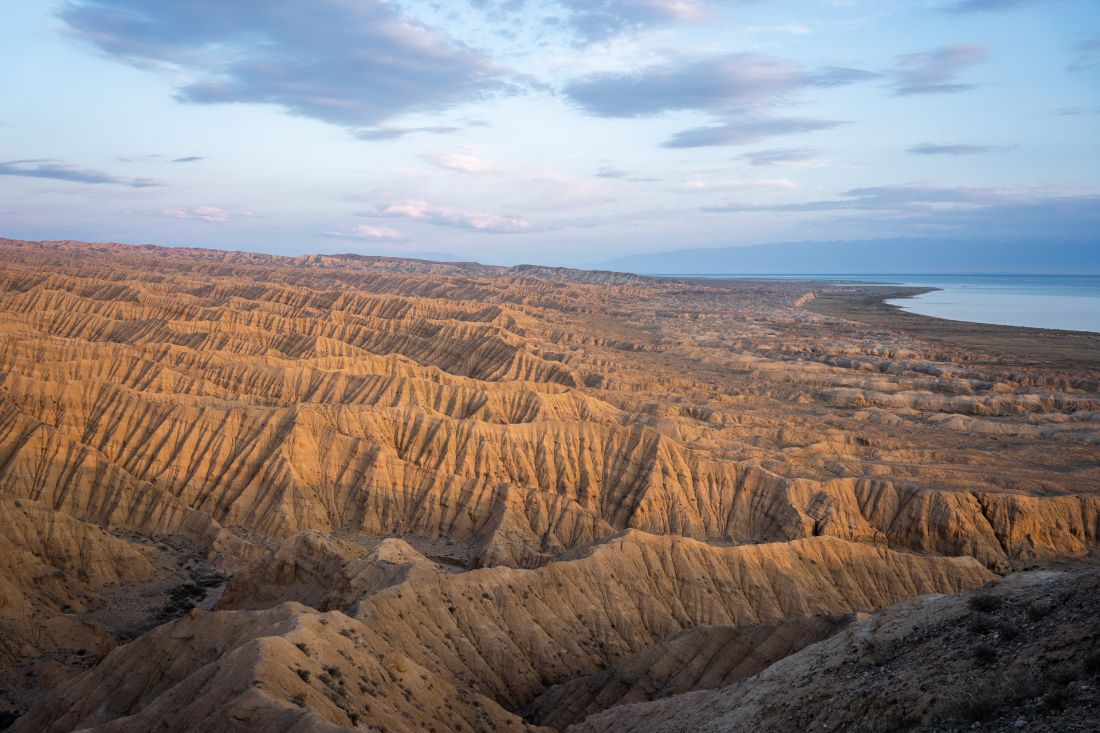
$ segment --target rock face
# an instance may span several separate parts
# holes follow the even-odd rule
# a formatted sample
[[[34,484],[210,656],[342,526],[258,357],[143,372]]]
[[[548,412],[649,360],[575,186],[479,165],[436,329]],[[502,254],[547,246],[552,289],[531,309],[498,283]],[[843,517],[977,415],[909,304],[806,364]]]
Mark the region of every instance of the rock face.
[[[694,691],[721,688],[751,676],[804,647],[828,637],[850,623],[854,615],[799,617],[742,627],[726,626],[700,626],[673,633],[647,649],[632,655],[613,667],[594,674],[576,678],[550,688],[524,709],[524,718],[559,730],[613,706],[644,702]]]
[[[615,707],[568,728],[569,733],[671,733],[770,730],[788,732],[811,730],[1019,730],[1056,731],[1095,729],[1100,709],[1100,626],[1094,610],[1100,599],[1100,573],[1076,569],[1066,572],[1033,572],[1016,574],[994,586],[962,597],[927,597],[911,600],[852,624],[832,637],[796,652],[753,677],[716,690],[702,691],[640,704]]]
[[[703,625],[750,626],[787,617],[874,609],[922,593],[955,593],[984,583],[994,576],[972,558],[926,558],[829,538],[721,549],[683,538],[651,536],[634,531],[581,557],[532,570],[493,568],[458,574],[442,572],[413,577],[364,596],[347,614],[335,610],[324,615],[291,601],[268,610],[200,612],[160,628],[109,655],[103,663],[16,724],[15,731],[80,729],[144,731],[158,724],[165,730],[295,730],[359,722],[387,731],[451,730],[470,725],[474,730],[521,729],[526,725],[515,713],[551,685],[594,672],[649,647],[673,631]],[[323,703],[295,710],[301,697]]]
[[[0,557],[3,561],[0,565],[0,664],[9,665],[17,660],[65,650],[90,649],[103,653],[111,647],[109,636],[93,625],[80,620],[78,616],[96,603],[99,591],[106,586],[147,579],[155,572],[148,554],[106,533],[98,527],[48,509],[33,501],[0,496]]]
[[[1090,554],[1100,539],[1100,365],[1027,364],[810,313],[804,284],[775,282],[690,282],[536,267],[505,268],[354,256],[289,258],[199,250],[0,240],[0,522],[0,709],[23,714],[16,729],[323,730],[359,724],[387,730],[472,730],[574,725],[610,706],[729,686],[837,629],[837,615],[876,610],[916,594],[963,592],[1015,567]],[[183,615],[198,602],[215,613]]]

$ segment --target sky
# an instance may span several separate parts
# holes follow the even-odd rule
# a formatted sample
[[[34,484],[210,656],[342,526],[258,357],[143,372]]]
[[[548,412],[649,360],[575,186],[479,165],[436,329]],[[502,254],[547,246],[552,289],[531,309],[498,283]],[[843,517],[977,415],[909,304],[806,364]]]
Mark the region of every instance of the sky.
[[[1100,4],[1092,0],[374,0],[44,0],[0,3],[0,236],[197,246],[288,254],[330,252],[587,266],[625,254],[786,241],[913,237],[1051,242],[1100,240]]]

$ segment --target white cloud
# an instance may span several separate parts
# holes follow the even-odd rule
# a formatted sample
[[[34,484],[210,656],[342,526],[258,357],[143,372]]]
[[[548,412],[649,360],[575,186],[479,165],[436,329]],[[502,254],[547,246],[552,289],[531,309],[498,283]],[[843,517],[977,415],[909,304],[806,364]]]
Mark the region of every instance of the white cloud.
[[[502,173],[506,171],[504,167],[492,163],[483,159],[477,151],[471,150],[466,150],[462,152],[451,154],[429,153],[421,156],[423,160],[438,167],[471,175],[489,175]]]
[[[466,213],[450,207],[433,205],[421,200],[407,200],[382,206],[374,213],[362,214],[366,216],[405,218],[437,225],[493,233],[519,233],[532,230],[531,224],[522,218],[501,216],[489,213]]]
[[[398,231],[390,227],[367,225],[358,225],[344,230],[336,230],[325,232],[325,235],[342,238],[349,238],[379,241],[401,241],[406,238]]]
[[[682,184],[682,188],[689,190],[701,191],[751,189],[791,190],[800,188],[799,184],[788,178],[758,179],[737,179],[725,177],[714,178],[700,177],[686,179]]]
[[[224,223],[230,221],[234,216],[226,211],[215,207],[203,206],[192,208],[177,208],[165,209],[162,213],[166,216],[178,219],[186,219],[202,221],[210,223]]]

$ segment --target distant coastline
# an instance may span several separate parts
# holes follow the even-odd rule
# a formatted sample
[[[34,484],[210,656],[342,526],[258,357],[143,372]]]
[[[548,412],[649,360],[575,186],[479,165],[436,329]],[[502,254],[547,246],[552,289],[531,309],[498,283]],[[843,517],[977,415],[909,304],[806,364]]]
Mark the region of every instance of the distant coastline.
[[[923,288],[922,292],[888,299],[889,304],[911,313],[945,320],[1017,327],[1100,333],[1100,276],[1091,275],[1019,274],[938,274],[916,275],[892,273],[796,274],[775,273],[743,275],[725,274],[705,275],[667,274],[662,276],[709,279],[770,279],[823,282],[847,286],[866,285]]]

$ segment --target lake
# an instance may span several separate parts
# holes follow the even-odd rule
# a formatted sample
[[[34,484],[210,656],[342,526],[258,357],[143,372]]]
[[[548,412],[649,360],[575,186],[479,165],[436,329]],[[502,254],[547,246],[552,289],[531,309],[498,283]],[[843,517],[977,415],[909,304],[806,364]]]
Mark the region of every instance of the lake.
[[[707,278],[732,277],[802,280],[841,280],[886,283],[938,288],[938,290],[912,298],[887,301],[910,312],[952,320],[967,321],[1006,325],[1100,332],[1100,276],[1050,275],[896,275],[886,274],[804,275],[729,275],[696,275]]]

